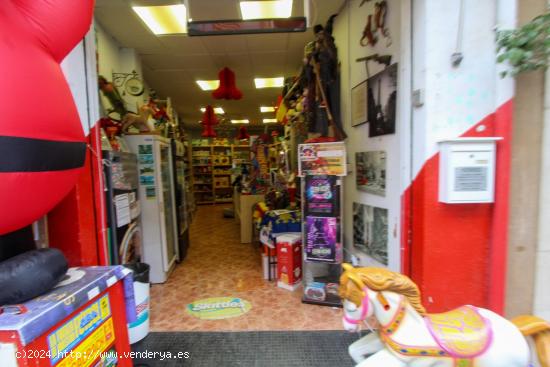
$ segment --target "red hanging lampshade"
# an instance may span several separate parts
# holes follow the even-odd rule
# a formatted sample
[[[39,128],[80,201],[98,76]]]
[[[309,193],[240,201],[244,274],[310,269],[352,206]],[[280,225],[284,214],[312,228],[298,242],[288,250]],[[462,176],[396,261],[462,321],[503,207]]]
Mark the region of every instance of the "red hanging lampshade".
[[[213,128],[213,126],[217,125],[218,121],[213,108],[211,105],[207,105],[205,110],[201,123],[203,126],[203,130],[201,134],[202,137],[216,137],[217,135]]]
[[[216,90],[211,93],[214,99],[240,100],[243,95],[241,91],[237,88],[236,84],[235,73],[229,68],[226,67],[219,71],[219,86]]]
[[[241,126],[238,131],[237,138],[239,140],[248,140],[250,137],[245,126]]]

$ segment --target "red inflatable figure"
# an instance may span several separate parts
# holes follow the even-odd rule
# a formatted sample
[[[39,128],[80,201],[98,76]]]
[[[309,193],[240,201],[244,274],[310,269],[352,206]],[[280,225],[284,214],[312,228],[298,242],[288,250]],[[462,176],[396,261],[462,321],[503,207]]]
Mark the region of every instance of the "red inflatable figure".
[[[79,42],[90,28],[94,4],[94,0],[2,0],[0,7],[0,209],[0,235],[23,228],[48,213],[74,187],[85,160],[86,146],[82,127],[74,100],[59,63]],[[0,302],[17,302],[36,291],[45,292],[62,270],[62,255],[51,252],[38,250],[23,254],[28,256],[14,261],[8,260],[0,264]],[[21,271],[25,262],[27,267],[23,273],[28,279],[15,285],[10,297],[3,297],[8,291],[10,277]],[[56,272],[51,269],[45,273],[36,270],[35,265],[51,264],[57,261],[59,265]]]
[[[15,230],[31,223],[51,210],[73,187],[84,161],[86,146],[79,116],[70,90],[59,63],[81,40],[90,27],[94,0],[3,0],[0,13],[0,109],[2,113],[0,121],[0,222],[0,234]]]

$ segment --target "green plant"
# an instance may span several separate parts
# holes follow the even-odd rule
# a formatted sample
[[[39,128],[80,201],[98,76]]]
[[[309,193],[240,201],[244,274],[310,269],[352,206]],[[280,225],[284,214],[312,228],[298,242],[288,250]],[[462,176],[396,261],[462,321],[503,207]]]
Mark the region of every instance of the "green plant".
[[[531,21],[518,29],[512,30],[503,30],[497,32],[497,51],[498,55],[497,60],[500,63],[508,61],[511,69],[501,73],[502,77],[509,75],[514,76],[523,72],[541,69],[546,70],[548,66],[550,54],[550,11],[535,18]]]

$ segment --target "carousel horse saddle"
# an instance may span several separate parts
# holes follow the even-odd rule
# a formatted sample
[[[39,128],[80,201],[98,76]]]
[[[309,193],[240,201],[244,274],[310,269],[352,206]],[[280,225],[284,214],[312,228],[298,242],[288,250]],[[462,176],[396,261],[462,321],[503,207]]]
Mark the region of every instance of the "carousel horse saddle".
[[[489,347],[492,337],[492,329],[489,321],[481,315],[475,307],[471,306],[463,306],[454,310],[445,313],[437,314],[432,314],[425,317],[425,322],[432,335],[441,348],[449,355],[456,358],[473,358],[483,353]]]

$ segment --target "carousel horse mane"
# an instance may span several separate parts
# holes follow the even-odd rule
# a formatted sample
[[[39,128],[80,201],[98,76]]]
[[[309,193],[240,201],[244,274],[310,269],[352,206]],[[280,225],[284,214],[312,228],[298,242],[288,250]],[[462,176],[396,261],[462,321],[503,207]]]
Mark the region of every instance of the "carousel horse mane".
[[[422,316],[426,316],[426,311],[421,302],[421,294],[416,284],[411,279],[406,276],[383,268],[366,267],[364,268],[348,268],[342,275],[341,279],[340,296],[351,301],[357,305],[360,305],[364,295],[361,289],[355,284],[358,281],[373,291],[384,291],[393,292],[405,296],[408,300],[411,306]],[[353,280],[353,287],[348,286],[349,280]]]

